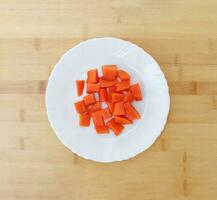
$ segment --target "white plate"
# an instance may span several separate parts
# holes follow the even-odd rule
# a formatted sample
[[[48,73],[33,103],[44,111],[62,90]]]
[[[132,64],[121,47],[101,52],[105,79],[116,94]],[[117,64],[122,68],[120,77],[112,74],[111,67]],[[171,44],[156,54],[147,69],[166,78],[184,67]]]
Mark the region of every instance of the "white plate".
[[[60,141],[73,152],[84,158],[100,162],[109,162],[125,160],[130,158],[142,152],[152,145],[162,131],[167,120],[170,102],[167,83],[165,78],[159,66],[154,59],[141,48],[127,41],[114,38],[99,38],[92,39],[82,42],[65,53],[55,67],[49,79],[46,94],[46,103],[48,118],[53,129]],[[127,70],[133,78],[132,82],[138,82],[142,88],[144,100],[134,104],[141,114],[142,119],[137,121],[132,125],[127,126],[121,135],[117,137],[112,133],[108,135],[97,135],[92,125],[86,128],[79,126],[78,114],[75,111],[73,103],[80,99],[76,95],[75,80],[80,79],[86,79],[86,71],[92,68],[99,68],[105,64],[115,64],[119,67]]]

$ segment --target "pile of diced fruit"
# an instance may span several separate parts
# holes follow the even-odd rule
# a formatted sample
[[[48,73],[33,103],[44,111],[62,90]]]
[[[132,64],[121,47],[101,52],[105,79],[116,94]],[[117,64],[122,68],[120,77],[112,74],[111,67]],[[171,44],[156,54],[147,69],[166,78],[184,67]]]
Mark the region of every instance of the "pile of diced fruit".
[[[86,89],[86,94],[81,101],[74,103],[76,111],[80,116],[80,126],[88,127],[92,118],[95,129],[98,134],[108,134],[110,129],[113,131],[117,137],[123,130],[125,125],[129,125],[133,123],[134,120],[140,119],[140,114],[132,104],[133,101],[142,101],[142,93],[139,84],[135,83],[131,85],[130,81],[131,77],[126,71],[120,69],[115,65],[103,65],[102,68],[102,75],[100,78],[98,75],[98,69],[92,69],[87,72]],[[85,84],[85,80],[77,80],[76,82],[77,92],[78,96],[82,96]],[[101,105],[103,104],[107,107]]]

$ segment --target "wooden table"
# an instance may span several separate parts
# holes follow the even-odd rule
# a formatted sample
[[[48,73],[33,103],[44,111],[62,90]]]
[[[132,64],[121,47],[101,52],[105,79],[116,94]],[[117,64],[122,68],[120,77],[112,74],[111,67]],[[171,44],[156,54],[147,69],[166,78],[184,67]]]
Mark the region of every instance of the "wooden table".
[[[200,1],[196,0],[168,1],[152,0],[81,0],[9,0],[0,2],[0,200],[7,200],[205,200],[217,200],[217,0]],[[49,75],[53,67],[63,53],[76,44],[85,39],[105,36],[113,36],[132,41],[142,47],[152,55],[160,64],[169,84],[171,97],[171,109],[167,125],[162,135],[150,149],[130,160],[111,164],[103,164],[85,160],[75,155],[62,145],[53,132],[48,123],[44,103],[44,93]]]

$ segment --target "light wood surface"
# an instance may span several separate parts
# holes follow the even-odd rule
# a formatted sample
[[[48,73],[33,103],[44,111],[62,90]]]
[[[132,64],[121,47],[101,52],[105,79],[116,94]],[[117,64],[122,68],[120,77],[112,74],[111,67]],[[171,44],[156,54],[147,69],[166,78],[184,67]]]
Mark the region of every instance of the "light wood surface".
[[[217,0],[200,1],[196,0],[166,1],[155,0],[45,0],[0,0],[0,200],[176,200],[217,200]],[[44,93],[49,75],[53,67],[63,53],[74,45],[85,39],[105,36],[112,36],[126,39],[138,44],[151,54],[160,64],[169,84],[171,97],[171,109],[167,125],[162,135],[150,149],[130,160],[111,164],[102,164],[85,160],[75,155],[63,146],[53,133],[47,120],[44,102]]]

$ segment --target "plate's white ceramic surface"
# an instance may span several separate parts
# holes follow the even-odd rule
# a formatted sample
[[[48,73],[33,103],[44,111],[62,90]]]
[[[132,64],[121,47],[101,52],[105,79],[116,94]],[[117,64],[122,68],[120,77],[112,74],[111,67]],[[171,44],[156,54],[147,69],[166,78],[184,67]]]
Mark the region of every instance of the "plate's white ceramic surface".
[[[170,102],[167,83],[159,66],[154,59],[141,48],[127,41],[114,38],[99,38],[92,39],[82,42],[68,51],[60,60],[56,65],[49,79],[46,94],[46,103],[48,118],[54,131],[63,144],[69,148],[73,152],[87,159],[102,162],[109,162],[125,160],[135,156],[150,147],[161,133],[167,120]],[[99,68],[105,64],[115,64],[129,72],[133,78],[131,82],[139,82],[142,89],[144,101],[133,103],[143,117],[132,125],[127,126],[121,135],[117,137],[112,133],[108,135],[97,135],[94,130],[93,126],[85,128],[79,126],[78,114],[75,111],[73,103],[80,99],[76,95],[75,80],[80,79],[86,79],[86,71],[92,68]]]

